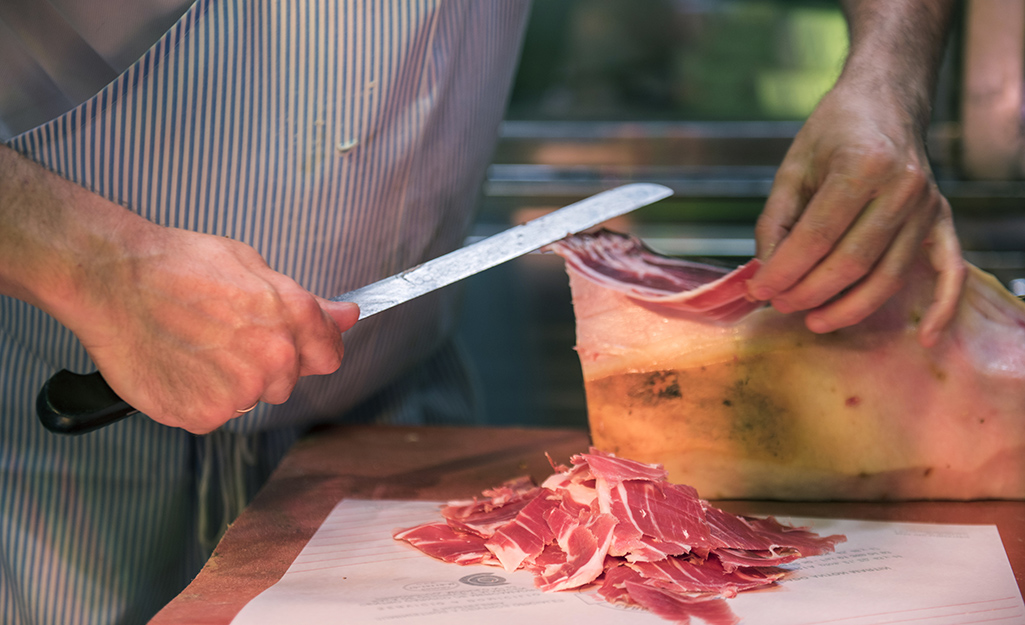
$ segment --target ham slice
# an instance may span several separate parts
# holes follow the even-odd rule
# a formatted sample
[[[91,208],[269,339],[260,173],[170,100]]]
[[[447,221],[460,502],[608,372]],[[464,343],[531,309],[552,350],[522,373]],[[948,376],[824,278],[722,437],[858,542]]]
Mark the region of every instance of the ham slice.
[[[417,526],[395,534],[396,539],[408,542],[427,554],[443,561],[465,565],[494,561],[494,554],[486,547],[483,539],[475,534],[458,531],[443,521]]]
[[[935,274],[923,257],[901,292],[859,325],[819,336],[805,329],[802,314],[785,315],[745,298],[743,284],[757,267],[757,260],[731,270],[663,257],[648,250],[635,238],[605,231],[594,235],[577,235],[550,247],[566,259],[577,323],[577,350],[582,366],[592,438],[597,447],[637,460],[665,465],[671,481],[690,484],[708,498],[828,499],[1025,498],[1025,305],[989,275],[971,267],[956,315],[935,346],[925,349],[917,342],[917,324],[932,299]]]
[[[634,302],[649,309],[671,316],[689,313],[698,315],[702,318],[728,322],[740,319],[764,304],[746,299],[746,282],[755,274],[761,263],[756,259],[733,271],[705,264],[691,262],[659,255],[646,248],[635,238],[602,230],[597,236],[581,235],[566,238],[550,247],[562,256],[573,271],[597,283],[607,285],[627,295]]]
[[[675,622],[686,623],[694,616],[714,625],[726,625],[737,621],[725,600],[741,592],[776,583],[786,572],[775,566],[809,555],[831,552],[843,536],[821,537],[809,531],[780,524],[774,519],[740,518],[712,506],[691,487],[669,482],[663,466],[640,463],[594,449],[572,458],[570,467],[552,465],[556,472],[537,487],[522,478],[484,492],[480,498],[450,503],[441,510],[443,519],[396,532],[394,536],[439,559],[458,564],[486,564],[530,571],[538,588],[548,592],[592,587],[609,602],[644,608]]]

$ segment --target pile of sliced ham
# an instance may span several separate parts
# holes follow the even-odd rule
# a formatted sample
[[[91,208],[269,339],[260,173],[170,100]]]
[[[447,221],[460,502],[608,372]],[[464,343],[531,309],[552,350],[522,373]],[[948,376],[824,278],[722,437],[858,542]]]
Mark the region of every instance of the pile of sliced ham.
[[[692,616],[717,625],[738,622],[725,600],[743,591],[773,584],[786,573],[777,566],[800,558],[833,551],[835,544],[846,539],[840,535],[822,537],[804,529],[789,527],[771,518],[758,519],[735,516],[712,506],[691,487],[669,482],[663,466],[643,464],[594,449],[571,458],[572,467],[556,466],[554,473],[538,487],[528,478],[512,480],[470,501],[451,502],[441,510],[444,519],[397,532],[395,536],[433,557],[458,564],[489,564],[511,571],[524,569],[533,573],[536,586],[545,592],[595,587],[599,595],[611,603],[643,608],[669,620],[687,624]]]

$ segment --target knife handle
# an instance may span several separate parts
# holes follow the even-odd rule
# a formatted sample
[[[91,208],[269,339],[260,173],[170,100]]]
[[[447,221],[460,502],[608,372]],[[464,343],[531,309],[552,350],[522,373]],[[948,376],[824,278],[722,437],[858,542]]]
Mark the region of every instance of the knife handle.
[[[100,428],[136,413],[135,409],[117,395],[106,382],[98,371],[90,374],[78,374],[62,369],[50,378],[43,386],[37,398],[36,405],[37,414],[43,426],[55,433],[70,435],[83,434]]]

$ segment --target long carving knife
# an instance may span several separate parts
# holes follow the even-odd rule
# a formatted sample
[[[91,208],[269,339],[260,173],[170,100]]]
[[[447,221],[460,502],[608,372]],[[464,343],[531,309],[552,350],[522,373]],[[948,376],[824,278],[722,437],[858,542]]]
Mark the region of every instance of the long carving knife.
[[[390,277],[332,298],[336,301],[356,302],[360,307],[360,320],[500,264],[621,215],[669,196],[673,192],[665,186],[648,183],[634,183],[608,190],[434,259]],[[98,372],[84,375],[62,370],[50,378],[41,389],[36,402],[37,413],[43,425],[53,432],[64,434],[81,434],[94,430],[138,412],[114,392]]]

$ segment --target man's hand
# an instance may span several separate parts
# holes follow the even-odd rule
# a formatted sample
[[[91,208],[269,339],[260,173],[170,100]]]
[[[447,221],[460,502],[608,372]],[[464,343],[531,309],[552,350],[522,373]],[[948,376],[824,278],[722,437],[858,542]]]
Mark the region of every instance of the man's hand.
[[[44,309],[78,336],[110,386],[129,404],[159,422],[199,434],[211,431],[259,402],[284,403],[300,376],[331,373],[337,369],[343,355],[342,332],[356,323],[359,307],[350,303],[331,302],[312,295],[288,277],[272,270],[252,247],[230,239],[158,226],[5,150],[0,151],[0,205],[5,231],[0,234],[0,289]]]
[[[872,313],[903,286],[904,276],[924,249],[939,275],[933,303],[920,324],[919,337],[923,345],[930,346],[955,313],[965,270],[949,204],[938,191],[929,166],[923,137],[928,121],[931,68],[919,68],[914,80],[903,82],[900,77],[917,70],[904,59],[887,59],[901,50],[892,41],[890,46],[853,48],[847,67],[834,89],[825,96],[795,139],[779,169],[772,190],[756,228],[757,253],[766,262],[749,284],[750,295],[769,302],[781,312],[807,311],[806,324],[813,332],[827,332],[857,323]],[[869,41],[922,11],[935,11],[937,6],[923,8],[910,0],[873,7],[874,2],[848,3],[849,19],[856,20],[852,27],[852,42]],[[896,17],[877,12],[891,11]]]
[[[343,353],[342,332],[355,324],[359,309],[354,304],[331,302],[312,295],[289,278],[270,269],[254,249],[231,239],[160,227],[144,221],[129,254],[94,268],[94,277],[105,284],[92,284],[84,307],[61,319],[80,339],[109,384],[125,401],[159,422],[201,434],[212,430],[261,401],[275,405],[286,401],[300,376],[332,373],[339,367]]]
[[[935,300],[920,325],[921,341],[929,345],[954,314],[965,271],[949,205],[932,178],[921,137],[907,120],[894,120],[893,104],[880,100],[878,95],[847,89],[841,84],[827,95],[799,133],[778,172],[771,194],[755,230],[759,257],[768,259],[748,286],[753,298],[770,301],[780,312],[809,311],[805,323],[813,332],[826,332],[855,324],[871,314],[902,287],[906,271],[916,260],[924,244],[939,275]]]

